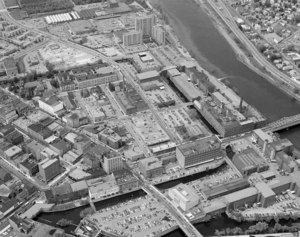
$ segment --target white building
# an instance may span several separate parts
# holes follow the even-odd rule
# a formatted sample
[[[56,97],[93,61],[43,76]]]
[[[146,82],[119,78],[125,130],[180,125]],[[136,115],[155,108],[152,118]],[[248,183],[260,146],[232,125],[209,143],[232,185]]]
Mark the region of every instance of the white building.
[[[151,15],[146,15],[137,17],[135,20],[135,30],[138,31],[142,32],[143,35],[146,35],[151,36],[152,34],[152,28],[156,23],[156,16],[153,14],[149,14]]]
[[[53,115],[56,115],[56,111],[57,112],[63,109],[63,102],[59,100],[56,96],[52,96],[48,98],[43,98],[39,99],[38,104],[39,102],[39,107],[43,110]]]
[[[153,25],[152,32],[152,37],[158,44],[163,45],[165,44],[166,34],[166,33],[162,25],[155,25],[154,27]]]
[[[143,39],[142,32],[136,31],[129,31],[131,32],[127,32],[123,34],[123,43],[124,47],[128,46],[141,44],[143,43]]]
[[[191,188],[188,186],[184,184],[180,184],[171,189],[169,189],[168,194],[174,206],[181,208],[183,211],[187,211],[192,208],[198,205],[200,199],[196,192]]]
[[[112,175],[108,176],[95,179],[89,180],[87,181],[89,188],[89,195],[90,199],[94,202],[113,195],[117,194],[120,190],[119,186],[117,185],[115,180]]]
[[[110,174],[111,173],[114,171],[120,170],[124,168],[122,158],[121,156],[110,157],[106,157],[105,155],[103,162],[103,169],[104,169],[106,173]]]

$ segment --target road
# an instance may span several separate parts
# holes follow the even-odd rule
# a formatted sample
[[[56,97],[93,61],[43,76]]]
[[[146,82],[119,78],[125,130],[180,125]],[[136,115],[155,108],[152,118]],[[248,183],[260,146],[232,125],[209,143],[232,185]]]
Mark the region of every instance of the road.
[[[135,174],[135,176],[139,178],[142,182],[142,189],[147,193],[155,198],[161,203],[165,206],[170,213],[175,219],[184,233],[189,237],[202,237],[201,233],[198,231],[182,212],[171,203],[164,195],[164,194],[159,191],[156,187],[152,185],[147,181],[142,178],[139,174]]]
[[[221,4],[216,6],[216,2],[213,0],[207,0],[207,1],[223,21],[230,29],[234,34],[246,47],[252,54],[256,61],[261,65],[276,78],[281,82],[283,82],[291,87],[292,88],[283,88],[281,85],[281,89],[283,89],[289,94],[298,100],[300,100],[300,96],[293,93],[293,88],[299,88],[299,84],[294,81],[289,77],[287,75],[280,71],[260,53],[255,46],[247,37],[237,26],[235,22],[233,21],[230,13],[226,6],[221,0],[217,2]],[[227,17],[223,14],[227,14],[228,17]]]

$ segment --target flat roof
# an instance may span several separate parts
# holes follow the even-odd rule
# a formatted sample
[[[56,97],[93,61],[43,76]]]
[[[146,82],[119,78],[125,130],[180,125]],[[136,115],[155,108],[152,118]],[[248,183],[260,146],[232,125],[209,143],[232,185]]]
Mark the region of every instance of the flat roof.
[[[86,189],[88,189],[88,188],[87,184],[85,180],[84,180],[74,183],[71,184],[71,187],[73,191],[74,192]]]
[[[152,78],[159,77],[159,75],[158,71],[154,70],[153,71],[149,71],[137,74],[136,73],[137,78],[141,81],[146,80]]]
[[[265,183],[263,182],[258,182],[260,183],[256,183],[255,186],[262,195],[265,198],[275,196],[275,194],[273,190]]]
[[[221,147],[221,144],[218,138],[214,135],[212,136],[206,137],[193,142],[191,142],[179,145],[179,146],[176,147],[181,150],[181,152],[185,155],[189,155],[193,153],[200,153],[207,150],[212,149],[216,149]]]
[[[201,97],[201,93],[200,92],[192,83],[188,81],[188,77],[186,74],[182,73],[181,74],[173,77],[171,79],[176,86],[177,88],[182,90],[181,92],[187,95],[193,99],[195,99]]]
[[[224,196],[226,200],[230,203],[234,203],[235,202],[258,194],[258,190],[257,189],[253,187],[250,187],[245,189],[229,194],[228,194],[225,196]]]
[[[45,159],[47,160],[43,162],[41,166],[42,166],[43,170],[44,169],[48,167],[59,160],[55,159]]]
[[[146,158],[139,161],[140,163],[148,169],[153,169],[162,167],[162,160],[161,162],[158,158],[154,157],[148,157],[150,158]]]

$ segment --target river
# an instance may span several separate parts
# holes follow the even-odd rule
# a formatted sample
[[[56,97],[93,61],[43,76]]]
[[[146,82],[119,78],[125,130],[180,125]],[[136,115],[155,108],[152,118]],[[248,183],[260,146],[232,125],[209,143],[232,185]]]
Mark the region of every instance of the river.
[[[271,121],[284,117],[300,113],[300,104],[292,99],[280,90],[261,77],[237,60],[236,55],[223,36],[218,32],[209,16],[191,0],[151,0],[158,3],[164,13],[168,16],[169,22],[173,27],[181,42],[205,68],[212,72],[220,77],[227,76],[233,76],[229,81],[232,87],[236,88],[240,96],[244,98],[247,102],[255,107],[267,117]],[[208,223],[195,224],[196,228],[205,236],[213,235],[215,230],[230,227],[235,227],[237,223],[223,216]],[[72,218],[75,224],[79,222],[79,215],[81,208],[58,214],[42,214],[38,217],[55,222],[61,218]],[[281,137],[287,137],[300,149],[300,128],[298,127],[280,133]],[[102,203],[96,204],[97,208],[102,208],[115,202],[129,198],[128,195],[114,201],[112,200]],[[167,237],[181,237],[185,235],[179,230],[171,233]],[[249,223],[237,224],[245,229]],[[141,195],[141,193],[135,193],[134,195]]]

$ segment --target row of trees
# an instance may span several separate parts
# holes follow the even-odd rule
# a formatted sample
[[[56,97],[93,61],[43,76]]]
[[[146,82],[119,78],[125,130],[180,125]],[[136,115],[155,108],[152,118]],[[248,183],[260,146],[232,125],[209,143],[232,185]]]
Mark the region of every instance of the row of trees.
[[[47,12],[62,10],[68,10],[73,9],[74,5],[71,0],[20,0],[21,6],[28,14],[35,14]]]
[[[249,226],[249,228],[245,230],[239,227],[229,228],[228,228],[221,230],[216,229],[215,234],[216,236],[235,235],[240,235],[244,234],[248,235],[255,234],[272,233],[291,232],[296,232],[300,230],[300,223],[294,223],[292,226],[282,225],[279,223],[275,223],[274,227],[269,227],[269,224],[265,222],[259,222],[254,225]]]

